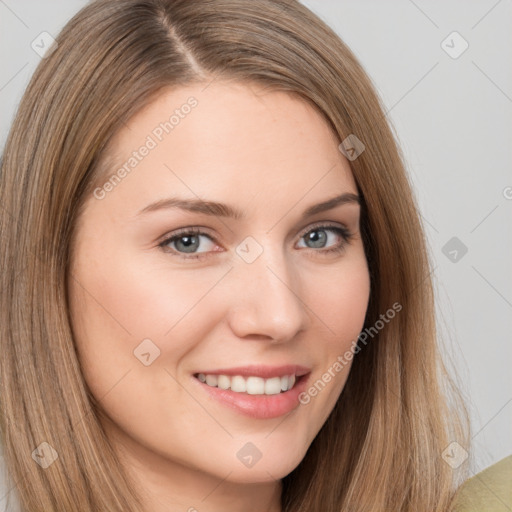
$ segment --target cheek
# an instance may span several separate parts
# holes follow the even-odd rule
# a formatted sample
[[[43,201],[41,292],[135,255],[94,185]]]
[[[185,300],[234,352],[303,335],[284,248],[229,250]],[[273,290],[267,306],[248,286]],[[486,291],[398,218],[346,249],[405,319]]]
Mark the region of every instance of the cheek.
[[[310,339],[317,344],[316,353],[322,360],[315,380],[311,381],[310,386],[300,398],[302,404],[310,408],[311,414],[315,419],[311,426],[311,433],[315,434],[328,417],[340,395],[348,377],[354,356],[353,352],[359,335],[363,327],[370,294],[370,279],[366,259],[360,257],[344,262],[329,272],[317,272],[314,280],[307,289],[308,304],[317,318],[315,332]]]
[[[333,349],[345,351],[352,341],[356,340],[363,327],[370,294],[370,279],[366,259],[359,254],[354,257],[340,263],[339,267],[334,267],[327,272],[317,272],[313,281],[309,280],[307,296],[311,302],[311,308],[316,314],[319,320],[319,326],[323,326],[326,330],[325,342]]]
[[[209,272],[195,273],[191,270],[176,269],[170,272],[169,263],[163,260],[151,265],[143,261],[148,256],[132,255],[126,250],[123,254],[114,252],[106,243],[101,249],[90,245],[87,251],[82,252],[73,269],[69,292],[73,327],[80,359],[89,383],[100,394],[110,388],[116,380],[130,369],[141,371],[141,363],[135,356],[134,352],[144,340],[152,340],[160,353],[155,362],[168,365],[171,370],[191,349],[200,337],[192,333],[201,331],[205,333],[210,325],[216,321],[212,307],[204,309],[204,298],[226,271],[218,268]],[[101,261],[97,258],[96,254],[103,254]]]
[[[103,259],[103,261],[89,264],[86,255],[81,261],[77,272],[81,286],[75,286],[81,297],[80,316],[87,317],[87,325],[89,329],[106,331],[118,337],[127,338],[134,342],[138,339],[150,338],[161,339],[187,316],[224,273],[220,270],[196,273],[190,270],[178,269],[173,270],[164,260],[148,265],[143,256],[131,255],[127,252]],[[87,311],[82,307],[85,303]]]

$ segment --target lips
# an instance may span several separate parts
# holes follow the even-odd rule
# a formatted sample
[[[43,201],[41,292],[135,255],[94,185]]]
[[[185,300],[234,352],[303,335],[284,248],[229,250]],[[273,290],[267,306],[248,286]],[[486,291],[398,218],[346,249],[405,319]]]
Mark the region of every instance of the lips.
[[[285,415],[296,409],[300,404],[298,397],[306,388],[311,374],[311,368],[307,366],[298,364],[289,364],[272,366],[251,364],[249,365],[226,368],[202,369],[191,375],[193,386],[218,402],[244,415],[257,419],[269,419]]]
[[[243,415],[262,420],[274,418],[289,414],[300,406],[299,396],[306,390],[311,374],[304,366],[290,365],[272,368],[250,367],[216,370],[238,375],[230,375],[217,373],[197,374],[191,376],[194,388],[212,398],[217,402]],[[245,391],[241,390],[225,389],[203,382],[199,375],[209,379],[222,378],[228,379],[231,384],[238,379],[246,379],[248,387]],[[277,389],[277,381],[281,372],[291,371],[295,381],[286,385],[282,385],[281,390]],[[265,387],[261,388],[261,383],[250,382],[252,380],[265,381]],[[267,379],[257,375],[273,375]],[[300,373],[296,380],[294,372]],[[247,374],[243,378],[240,373]]]

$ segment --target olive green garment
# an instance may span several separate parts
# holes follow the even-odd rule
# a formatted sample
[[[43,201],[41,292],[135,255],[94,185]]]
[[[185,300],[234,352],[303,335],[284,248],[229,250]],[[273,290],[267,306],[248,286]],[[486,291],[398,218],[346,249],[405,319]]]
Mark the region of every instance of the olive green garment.
[[[455,502],[454,512],[512,512],[512,454],[467,480],[462,486]]]

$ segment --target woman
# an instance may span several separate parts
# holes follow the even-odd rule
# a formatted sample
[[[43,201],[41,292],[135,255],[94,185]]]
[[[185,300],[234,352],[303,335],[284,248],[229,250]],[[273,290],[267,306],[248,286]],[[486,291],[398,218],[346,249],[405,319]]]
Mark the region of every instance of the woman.
[[[1,171],[2,286],[1,331],[2,426],[5,460],[24,511],[157,511],[164,510],[327,511],[448,511],[465,466],[446,463],[444,450],[467,445],[466,415],[439,357],[426,244],[401,155],[369,77],[340,38],[304,6],[294,1],[96,0],[67,23],[27,88],[6,144]]]

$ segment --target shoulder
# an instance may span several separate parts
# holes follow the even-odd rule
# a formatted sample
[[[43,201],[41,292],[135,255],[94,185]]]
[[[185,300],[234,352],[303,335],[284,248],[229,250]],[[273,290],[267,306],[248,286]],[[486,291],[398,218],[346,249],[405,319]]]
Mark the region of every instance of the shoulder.
[[[453,512],[508,512],[512,510],[512,454],[467,480],[460,488],[455,499]]]

